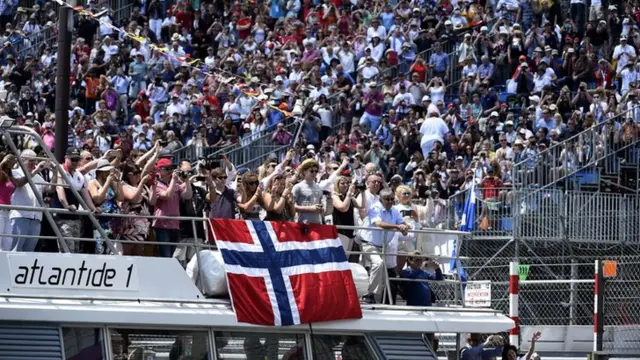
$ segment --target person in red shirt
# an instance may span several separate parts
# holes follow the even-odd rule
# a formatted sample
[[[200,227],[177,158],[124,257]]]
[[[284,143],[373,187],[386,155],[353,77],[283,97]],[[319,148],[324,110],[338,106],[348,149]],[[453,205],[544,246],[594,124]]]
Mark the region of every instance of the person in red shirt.
[[[608,89],[613,89],[614,71],[611,65],[608,61],[604,59],[599,59],[598,66],[595,72],[596,87],[602,87]]]
[[[236,23],[236,27],[238,31],[238,37],[240,40],[244,40],[249,36],[251,31],[252,23],[251,17],[246,15],[244,12],[240,14],[239,18]]]
[[[411,65],[410,72],[418,74],[418,78],[420,82],[425,82],[427,68],[421,56],[418,56],[413,64]]]
[[[218,98],[214,94],[214,90],[211,88],[205,86],[203,89],[203,94],[198,101],[198,106],[205,107],[205,112],[210,115],[218,116],[222,115],[220,102]]]
[[[151,104],[145,91],[141,90],[138,95],[136,100],[132,103],[131,107],[135,112],[138,115],[143,119],[146,119],[150,114]]]
[[[188,29],[188,31],[191,31],[193,22],[193,17],[192,13],[191,8],[181,1],[176,7],[175,13],[176,23],[182,27]]]

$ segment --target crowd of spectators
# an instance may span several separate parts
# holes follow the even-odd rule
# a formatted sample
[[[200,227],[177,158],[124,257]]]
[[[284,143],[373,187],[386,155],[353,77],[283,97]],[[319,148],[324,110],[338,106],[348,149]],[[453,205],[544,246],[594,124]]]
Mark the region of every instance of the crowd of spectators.
[[[448,201],[477,184],[482,200],[508,201],[507,189],[523,175],[512,170],[519,162],[534,170],[547,148],[595,126],[593,149],[586,141],[550,154],[566,159],[565,173],[591,160],[601,147],[633,145],[638,139],[640,68],[635,47],[640,46],[639,9],[635,4],[592,1],[588,9],[585,1],[364,1],[273,0],[176,2],[155,0],[134,3],[129,18],[118,19],[112,10],[95,17],[85,12],[75,12],[71,64],[58,64],[55,44],[37,39],[57,21],[51,2],[41,2],[28,9],[6,1],[0,4],[1,48],[0,112],[42,136],[42,144],[33,136],[13,136],[24,166],[18,166],[18,158],[7,150],[0,160],[0,205],[40,206],[39,193],[50,207],[69,210],[55,215],[55,225],[67,240],[58,244],[35,240],[38,234],[54,232],[39,212],[0,209],[2,250],[108,253],[106,238],[130,241],[119,250],[128,255],[145,254],[144,241],[157,241],[159,255],[189,260],[188,248],[177,245],[206,237],[204,229],[174,220],[99,216],[97,224],[73,213],[81,209],[99,214],[120,213],[136,215],[187,216],[355,225],[390,230],[397,235],[386,238],[380,230],[339,230],[346,249],[363,251],[364,255],[351,257],[369,267],[371,279],[367,301],[380,301],[383,273],[409,278],[443,279],[437,262],[423,260],[410,229],[442,226]],[[238,143],[249,148],[255,138],[265,135],[288,150],[269,156],[256,169],[234,164],[224,155],[214,158],[179,158],[180,148],[221,149]],[[56,66],[70,66],[69,134],[55,134]],[[43,159],[53,147],[56,135],[69,137],[63,173]],[[409,266],[403,270],[407,256],[392,256],[382,262],[383,245],[409,255]],[[400,292],[413,304],[412,295],[429,288],[423,288]],[[285,131],[284,124],[300,123],[300,133]],[[432,297],[418,296],[415,305],[431,305]],[[31,190],[24,172],[32,174],[36,188]],[[95,242],[76,242],[79,237],[95,238]]]

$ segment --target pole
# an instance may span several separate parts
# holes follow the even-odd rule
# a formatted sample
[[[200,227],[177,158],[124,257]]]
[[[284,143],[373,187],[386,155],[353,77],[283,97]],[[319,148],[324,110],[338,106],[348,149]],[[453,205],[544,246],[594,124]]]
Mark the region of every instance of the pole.
[[[71,31],[73,27],[73,18],[70,14],[71,10],[69,7],[60,5],[59,8],[58,39],[58,53],[56,75],[55,124],[55,156],[58,162],[63,163],[68,143],[68,119],[70,84],[70,69],[71,35]],[[70,0],[70,5],[75,5],[75,0]]]
[[[595,275],[594,298],[594,347],[593,349],[595,354],[602,350],[603,346],[603,338],[602,338],[604,327],[604,316],[603,312],[604,308],[603,304],[604,286],[604,281],[602,271],[602,260],[595,260]]]
[[[509,334],[509,340],[510,344],[519,347],[519,315],[518,311],[519,307],[519,262],[510,262],[510,266],[509,295],[509,314],[510,318],[514,321],[514,328],[510,329]]]

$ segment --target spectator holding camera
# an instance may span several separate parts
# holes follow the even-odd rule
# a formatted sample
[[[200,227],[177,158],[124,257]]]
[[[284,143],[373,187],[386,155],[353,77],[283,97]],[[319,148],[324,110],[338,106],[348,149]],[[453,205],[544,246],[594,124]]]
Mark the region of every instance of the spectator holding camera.
[[[118,204],[125,200],[121,182],[121,175],[119,171],[105,159],[101,159],[97,166],[95,179],[90,181],[88,185],[88,190],[94,204],[100,208],[102,214],[120,214],[120,208]],[[119,218],[113,218],[101,216],[98,221],[104,233],[111,239],[115,238],[119,233]],[[96,239],[95,254],[105,254],[104,240],[98,230],[94,230],[94,238]]]
[[[400,278],[414,280],[444,280],[442,271],[438,263],[429,259],[424,259],[420,257],[421,253],[418,251],[409,251],[407,258],[407,267],[399,272]],[[400,294],[405,299],[408,306],[431,306],[435,297],[427,281],[405,281],[400,283]]]
[[[460,350],[460,360],[490,360],[494,358],[501,357],[503,352],[504,340],[500,335],[491,335],[483,343],[483,338],[482,334],[474,333],[470,333],[467,339],[467,346],[466,346]]]
[[[187,200],[192,197],[191,179],[186,175],[174,170],[170,160],[166,158],[161,158],[156,164],[156,170],[158,178],[158,183],[155,190],[157,199],[154,214],[156,216],[163,216],[176,217],[180,216],[180,199]],[[172,257],[174,246],[170,245],[180,242],[180,224],[178,220],[162,219],[154,219],[152,226],[155,231],[156,241],[168,244],[167,245],[160,245],[160,257]]]

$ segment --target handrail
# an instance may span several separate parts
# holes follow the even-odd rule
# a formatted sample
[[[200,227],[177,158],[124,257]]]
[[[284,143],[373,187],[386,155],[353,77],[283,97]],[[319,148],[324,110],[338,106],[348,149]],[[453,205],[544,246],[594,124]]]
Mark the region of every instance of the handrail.
[[[584,164],[575,168],[583,169],[612,154],[606,154],[601,158],[597,159],[597,147],[599,138],[603,131],[602,129],[609,125],[609,120],[613,120],[635,110],[640,109],[640,105],[624,111],[602,121],[559,143],[554,145],[543,151],[538,153],[535,157],[523,160],[513,165],[512,172],[515,176],[521,176],[520,183],[522,187],[528,187],[528,181],[531,177],[521,173],[532,169],[529,165],[534,161],[533,169],[538,170],[539,161],[544,159],[544,165],[557,170],[560,166],[565,170],[559,177],[555,170],[548,175],[553,179],[549,183],[541,184],[537,185],[547,187],[569,176],[567,171],[568,167],[566,155],[561,164],[559,159],[555,157],[560,155],[559,151],[566,150],[568,146],[576,144],[583,145],[585,140],[591,140],[589,151],[592,158],[584,160]],[[614,153],[619,151],[629,146],[614,150]],[[569,171],[573,174],[577,173],[578,171]],[[607,145],[605,151],[609,150]],[[636,138],[634,142],[639,141]]]

